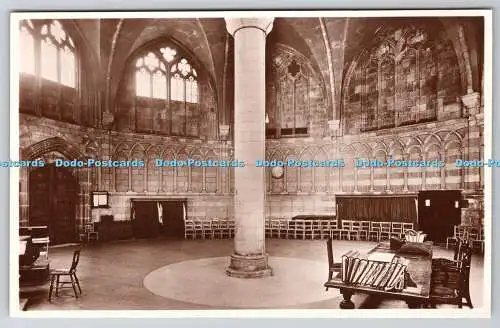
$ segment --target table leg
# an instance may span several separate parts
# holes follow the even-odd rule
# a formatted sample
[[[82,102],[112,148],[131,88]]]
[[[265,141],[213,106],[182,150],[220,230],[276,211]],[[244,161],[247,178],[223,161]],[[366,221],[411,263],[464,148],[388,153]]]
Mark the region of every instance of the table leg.
[[[409,309],[415,309],[422,308],[422,303],[418,301],[413,301],[407,300],[406,302]]]
[[[351,298],[353,294],[351,291],[345,290],[341,290],[341,292],[343,296],[343,301],[340,302],[340,308],[343,309],[353,309],[355,308],[355,304],[351,301]]]

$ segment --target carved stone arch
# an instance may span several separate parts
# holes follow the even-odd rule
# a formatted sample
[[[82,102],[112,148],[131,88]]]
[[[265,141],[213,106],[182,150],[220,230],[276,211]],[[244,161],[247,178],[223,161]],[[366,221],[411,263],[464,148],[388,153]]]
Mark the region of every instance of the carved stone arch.
[[[450,131],[448,131],[448,132],[443,139],[443,142],[448,142],[449,140],[453,140],[453,138],[454,138],[460,141],[460,143],[463,143],[464,136],[461,135],[458,131],[454,130]]]
[[[405,143],[404,145],[403,141],[398,138],[393,138],[395,139],[392,139],[386,143],[386,146],[388,150],[388,154],[390,154],[391,153],[393,149],[401,149],[403,152],[405,148]]]
[[[66,158],[71,160],[75,159],[80,160],[84,160],[87,158],[85,156],[76,145],[71,144],[60,137],[53,137],[38,142],[21,150],[21,159],[26,160],[31,160],[35,159],[48,152],[55,151],[60,153],[66,157]]]
[[[130,152],[130,145],[125,142],[120,142],[114,147],[112,152],[113,156],[117,153],[120,152],[126,152],[127,155],[127,157]]]
[[[136,143],[130,148],[129,155],[129,159],[133,158],[132,157],[132,154],[137,151],[142,151],[144,157],[146,154],[146,147],[141,143]]]
[[[405,149],[406,149],[412,146],[417,145],[422,148],[424,144],[421,138],[417,136],[413,136],[415,137],[412,137],[407,141],[405,145]]]
[[[370,157],[373,152],[373,150],[372,148],[368,143],[362,142],[356,142],[351,145],[353,146],[355,150],[357,155],[361,154],[365,154]]]
[[[61,153],[67,160],[80,160],[86,162],[86,158],[79,148],[60,137],[53,137],[41,141],[22,149],[21,152],[21,160],[33,160],[38,158],[47,153],[54,152]],[[76,169],[76,176],[79,187],[79,193],[75,213],[75,220],[77,233],[83,231],[85,224],[91,222],[90,200],[91,184],[91,170],[87,167]],[[20,197],[19,201],[20,217],[20,226],[29,225],[29,168],[24,167],[20,169]]]
[[[377,152],[382,151],[385,153],[385,156],[388,156],[389,152],[389,148],[384,141],[380,140],[376,142],[371,146],[372,152],[372,156],[376,157]]]

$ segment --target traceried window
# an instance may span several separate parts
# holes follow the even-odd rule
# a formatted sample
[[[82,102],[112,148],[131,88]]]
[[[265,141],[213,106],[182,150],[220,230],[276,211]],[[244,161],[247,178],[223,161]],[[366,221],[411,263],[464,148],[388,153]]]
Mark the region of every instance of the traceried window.
[[[377,36],[377,41],[374,47],[362,52],[352,65],[350,74],[347,79],[346,91],[344,99],[344,122],[345,132],[349,134],[355,134],[360,132],[413,124],[437,119],[438,94],[443,102],[453,104],[459,94],[450,85],[456,86],[460,84],[458,67],[451,44],[444,39],[438,41],[432,40],[423,28],[412,26],[386,32],[389,32],[384,35]]]
[[[74,42],[64,29],[60,22],[56,20],[38,22],[35,24],[30,20],[26,20],[21,23],[20,30],[20,51],[21,56],[20,71],[27,74],[36,75],[37,62],[39,59],[39,73],[42,78],[54,82],[73,88],[76,86],[76,54]]]
[[[149,52],[136,60],[135,86],[136,90],[136,95],[140,97],[169,100],[190,103],[198,103],[198,84],[196,71],[191,65],[186,58],[181,57],[175,49],[168,47],[163,47],[158,50]]]
[[[139,58],[135,59],[131,77],[135,86],[134,104],[135,108],[135,129],[139,132],[164,134],[169,135],[198,137],[200,133],[201,111],[199,101],[199,77],[197,72],[190,61],[174,47],[165,45],[161,47],[149,49],[142,53]]]

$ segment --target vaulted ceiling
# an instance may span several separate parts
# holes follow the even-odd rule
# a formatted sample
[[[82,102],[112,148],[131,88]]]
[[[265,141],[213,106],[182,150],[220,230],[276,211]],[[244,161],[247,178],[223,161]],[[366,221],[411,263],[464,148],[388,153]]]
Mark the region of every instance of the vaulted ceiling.
[[[80,20],[73,23],[75,29],[78,33],[88,56],[94,58],[90,63],[101,78],[98,88],[104,92],[103,106],[112,111],[119,84],[128,60],[138,49],[157,39],[166,38],[174,40],[183,46],[200,64],[209,75],[217,94],[219,105],[223,103],[224,86],[229,87],[227,80],[232,78],[223,74],[232,75],[232,68],[227,65],[231,60],[232,37],[227,33],[224,18],[192,19],[122,19]],[[339,111],[342,85],[346,70],[362,49],[370,45],[382,27],[388,24],[398,24],[402,19],[372,18],[276,18],[273,29],[267,39],[269,47],[276,43],[281,43],[292,47],[310,60],[313,67],[321,76],[328,92],[332,115]],[[427,22],[430,30],[438,29],[445,31],[449,39],[453,42],[459,62],[470,77],[469,86],[476,91],[480,90],[482,53],[482,20],[471,18],[458,20],[449,18],[435,18]],[[468,54],[466,59],[464,52]]]

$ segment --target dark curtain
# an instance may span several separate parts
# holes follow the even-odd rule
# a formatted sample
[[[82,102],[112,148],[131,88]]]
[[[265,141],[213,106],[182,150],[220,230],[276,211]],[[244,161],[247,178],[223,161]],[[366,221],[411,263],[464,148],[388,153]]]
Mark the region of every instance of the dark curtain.
[[[417,223],[416,197],[411,196],[407,197],[341,197],[337,196],[337,216],[338,220],[359,220],[372,221],[395,222],[408,222]]]
[[[133,220],[133,227],[134,237],[141,238],[145,238],[158,236],[160,232],[160,224],[158,216],[158,211],[157,202],[142,201],[133,202],[133,209],[134,213]]]
[[[173,237],[184,237],[184,202],[172,201],[166,202],[161,202],[163,209],[163,223],[166,235]]]

